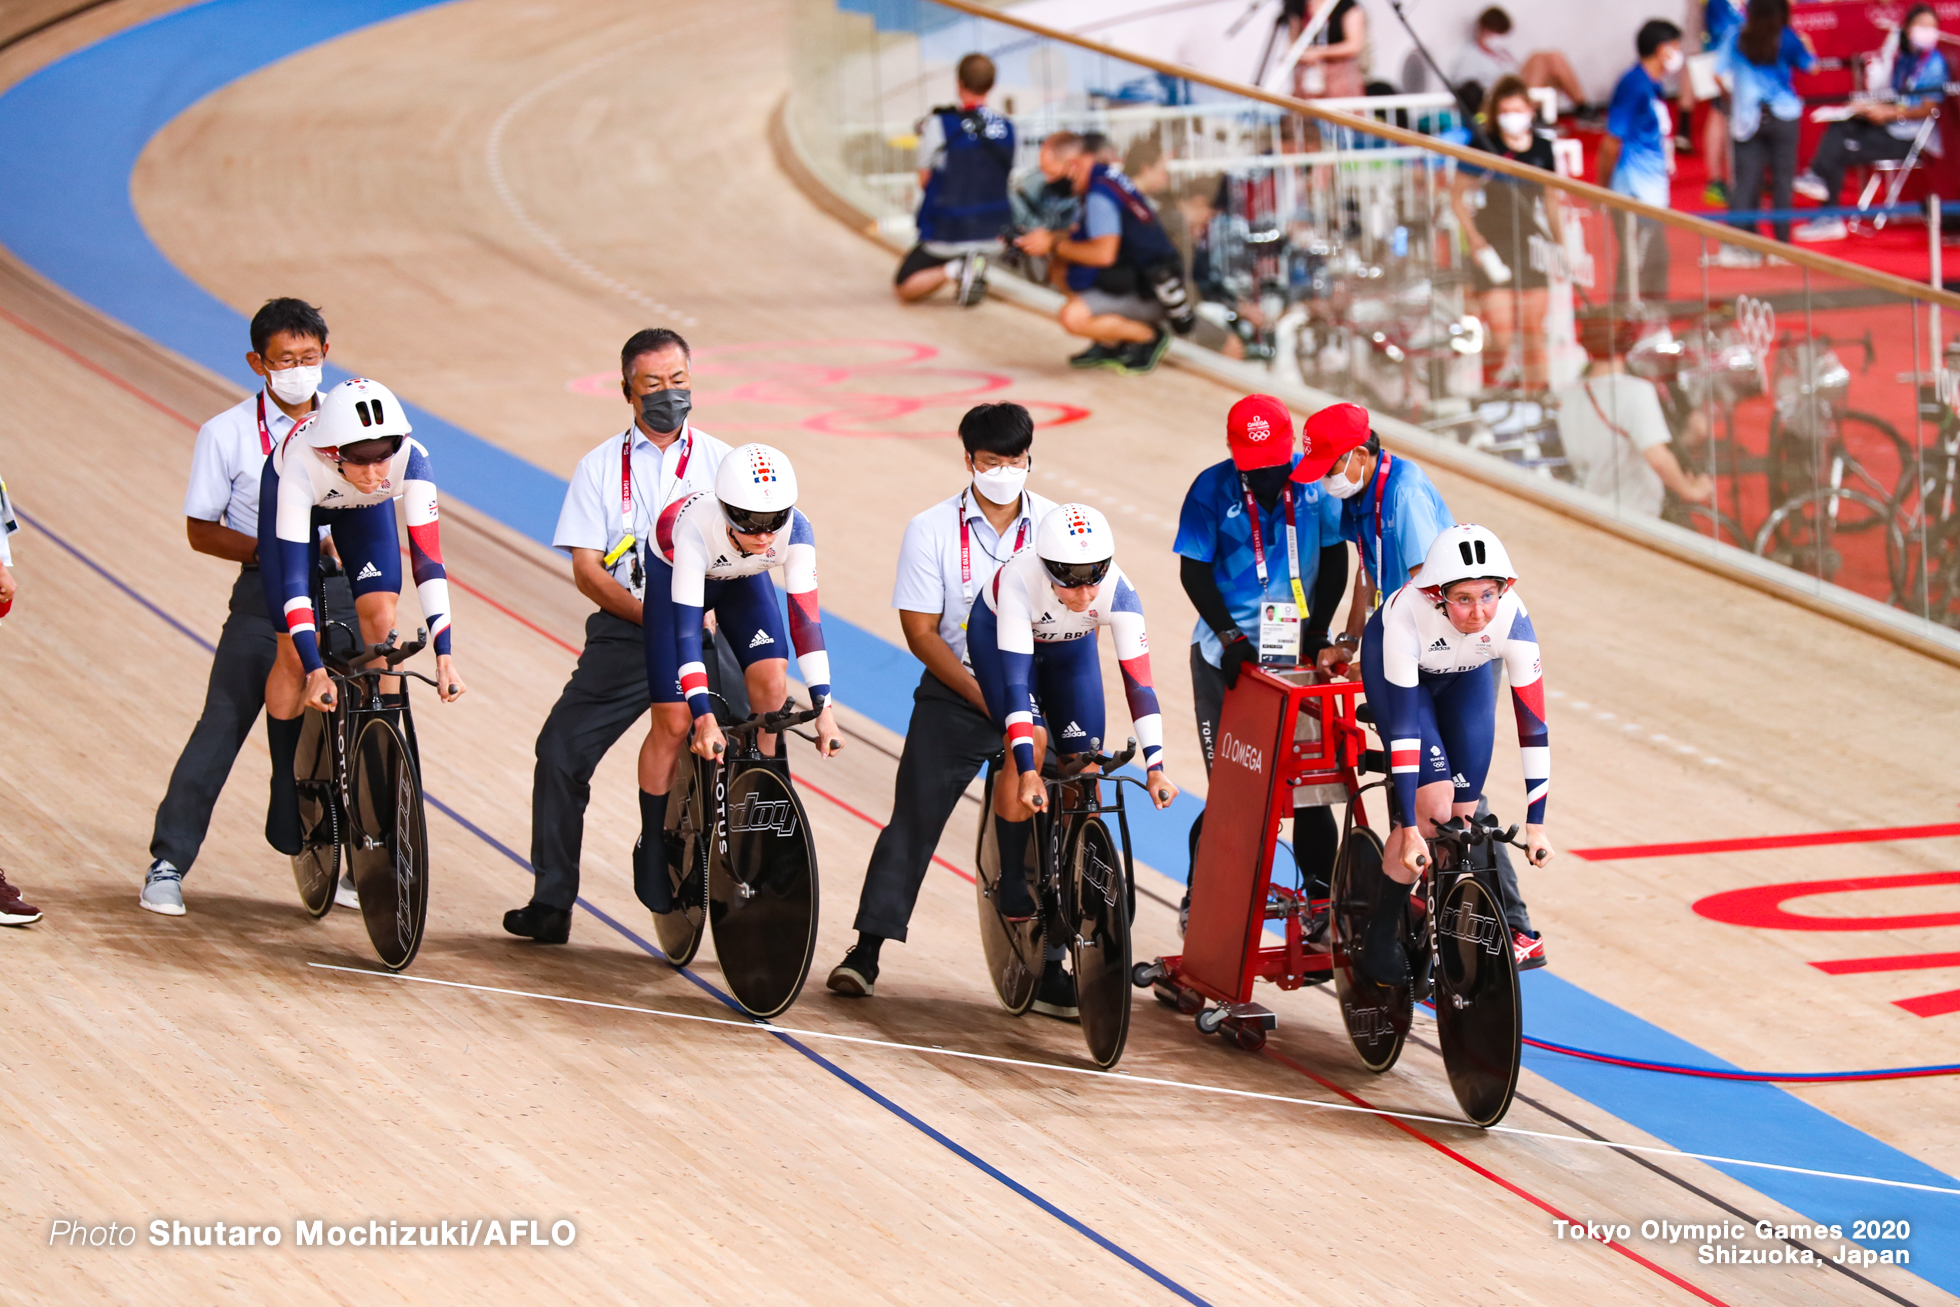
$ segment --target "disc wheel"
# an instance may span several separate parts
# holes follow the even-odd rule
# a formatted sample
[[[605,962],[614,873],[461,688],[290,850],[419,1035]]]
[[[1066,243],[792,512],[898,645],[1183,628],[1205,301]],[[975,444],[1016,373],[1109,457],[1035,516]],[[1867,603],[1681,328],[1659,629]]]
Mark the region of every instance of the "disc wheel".
[[[999,909],[997,889],[1001,874],[992,799],[999,770],[990,766],[985,783],[979,835],[976,848],[976,893],[978,921],[989,976],[1000,1002],[1012,1015],[1023,1015],[1032,1004],[1043,967],[1040,917],[1024,922],[1009,922]],[[1031,896],[1040,897],[1035,890],[1037,841],[1031,837],[1021,873],[1029,883]]]
[[[1132,989],[1129,923],[1124,862],[1104,822],[1092,816],[1078,823],[1070,839],[1067,918],[1073,929],[1070,943],[1080,1024],[1091,1055],[1098,1067],[1108,1069],[1120,1059],[1128,1036]]]
[[[1367,922],[1382,894],[1406,895],[1407,888],[1383,875],[1383,846],[1380,837],[1368,827],[1356,826],[1350,830],[1339,851],[1331,881],[1333,971],[1341,1013],[1352,1043],[1363,1065],[1377,1074],[1389,1070],[1399,1057],[1411,1023],[1413,1008],[1412,985],[1389,987],[1376,984],[1362,973],[1356,960]]]
[[[731,995],[752,1016],[769,1019],[793,1004],[807,977],[816,939],[819,906],[816,859],[806,816],[797,794],[778,768],[757,763],[738,772],[726,788],[724,828],[709,867],[707,912],[718,958]]]
[[[663,837],[665,849],[654,851],[654,856],[665,853],[674,910],[652,914],[658,944],[672,966],[684,967],[695,958],[705,933],[713,812],[712,789],[720,773],[719,764],[687,754],[682,754],[677,800],[668,804]]]
[[[423,798],[418,774],[402,734],[390,720],[376,716],[360,727],[351,768],[352,819],[349,835],[349,861],[368,935],[385,967],[398,971],[408,966],[420,948],[426,919],[428,858]]]
[[[1475,1124],[1488,1127],[1503,1119],[1513,1098],[1521,1062],[1521,1003],[1514,957],[1504,914],[1494,895],[1475,877],[1463,876],[1446,892],[1437,925],[1436,1010],[1439,1043],[1452,1090],[1466,1116]]]
[[[334,905],[341,866],[341,847],[345,839],[345,819],[337,796],[333,745],[334,719],[320,712],[310,709],[304,714],[295,757],[295,771],[303,850],[291,859],[295,880],[305,909],[315,919],[325,916]]]

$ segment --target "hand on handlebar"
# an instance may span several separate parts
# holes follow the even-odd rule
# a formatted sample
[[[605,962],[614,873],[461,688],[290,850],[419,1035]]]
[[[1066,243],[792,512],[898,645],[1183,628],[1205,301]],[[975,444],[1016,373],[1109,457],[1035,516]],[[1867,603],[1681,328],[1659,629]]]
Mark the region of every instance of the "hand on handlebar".
[[[1420,875],[1428,861],[1427,847],[1426,842],[1410,833],[1404,840],[1401,852],[1401,859],[1404,870],[1409,873],[1412,880]]]
[[[845,746],[837,727],[832,709],[827,702],[820,711],[813,724],[817,751],[822,758],[827,759],[835,756]]]
[[[467,687],[455,669],[453,657],[447,655],[438,655],[437,660],[436,690],[443,702],[453,702],[467,692]]]
[[[1045,809],[1047,796],[1045,783],[1039,772],[1023,772],[1019,774],[1018,787],[1018,797],[1023,806],[1039,811]]]
[[[308,674],[304,688],[302,706],[324,712],[334,708],[336,698],[332,678],[325,668],[319,668]]]
[[[1316,654],[1316,666],[1321,674],[1330,678],[1337,675],[1344,675],[1352,660],[1352,653],[1347,646],[1340,644],[1329,644]]]
[[[1547,864],[1556,852],[1546,836],[1543,824],[1527,824],[1525,830],[1528,854],[1528,858],[1533,866],[1541,867]]]
[[[1147,781],[1147,789],[1156,808],[1160,810],[1168,808],[1181,791],[1163,772],[1161,768],[1149,774]]]
[[[725,735],[711,712],[696,719],[691,751],[700,757],[712,759],[717,758],[725,752],[726,746]]]

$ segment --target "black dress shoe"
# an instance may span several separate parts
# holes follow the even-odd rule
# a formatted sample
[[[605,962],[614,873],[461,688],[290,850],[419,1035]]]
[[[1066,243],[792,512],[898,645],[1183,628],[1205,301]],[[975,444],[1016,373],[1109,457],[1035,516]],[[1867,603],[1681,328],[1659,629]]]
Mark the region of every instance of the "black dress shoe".
[[[543,944],[562,944],[568,942],[571,913],[534,902],[522,908],[507,912],[503,919],[503,927],[510,934],[531,939]]]

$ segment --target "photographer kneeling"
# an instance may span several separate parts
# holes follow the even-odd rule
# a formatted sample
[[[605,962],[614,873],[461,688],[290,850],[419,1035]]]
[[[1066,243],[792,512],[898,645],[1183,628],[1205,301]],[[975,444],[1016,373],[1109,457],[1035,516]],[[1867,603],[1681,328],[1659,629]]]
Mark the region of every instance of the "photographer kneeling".
[[[1068,360],[1074,367],[1108,367],[1135,375],[1152,371],[1169,347],[1172,330],[1187,331],[1196,319],[1184,282],[1181,256],[1165,232],[1153,206],[1128,177],[1080,150],[1067,158],[1064,174],[1083,203],[1080,215],[1067,237],[1045,228],[1027,232],[1014,242],[1026,255],[1051,259],[1051,276],[1069,295],[1057,319],[1069,334],[1090,338],[1092,346]]]

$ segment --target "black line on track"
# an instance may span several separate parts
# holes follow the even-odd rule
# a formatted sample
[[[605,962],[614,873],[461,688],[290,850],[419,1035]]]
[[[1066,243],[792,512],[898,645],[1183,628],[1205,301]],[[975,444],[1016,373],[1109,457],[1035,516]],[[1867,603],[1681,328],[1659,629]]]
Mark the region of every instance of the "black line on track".
[[[50,17],[0,41],[0,52],[4,52],[12,47],[71,20],[112,3],[117,0],[90,0],[73,9]]]

